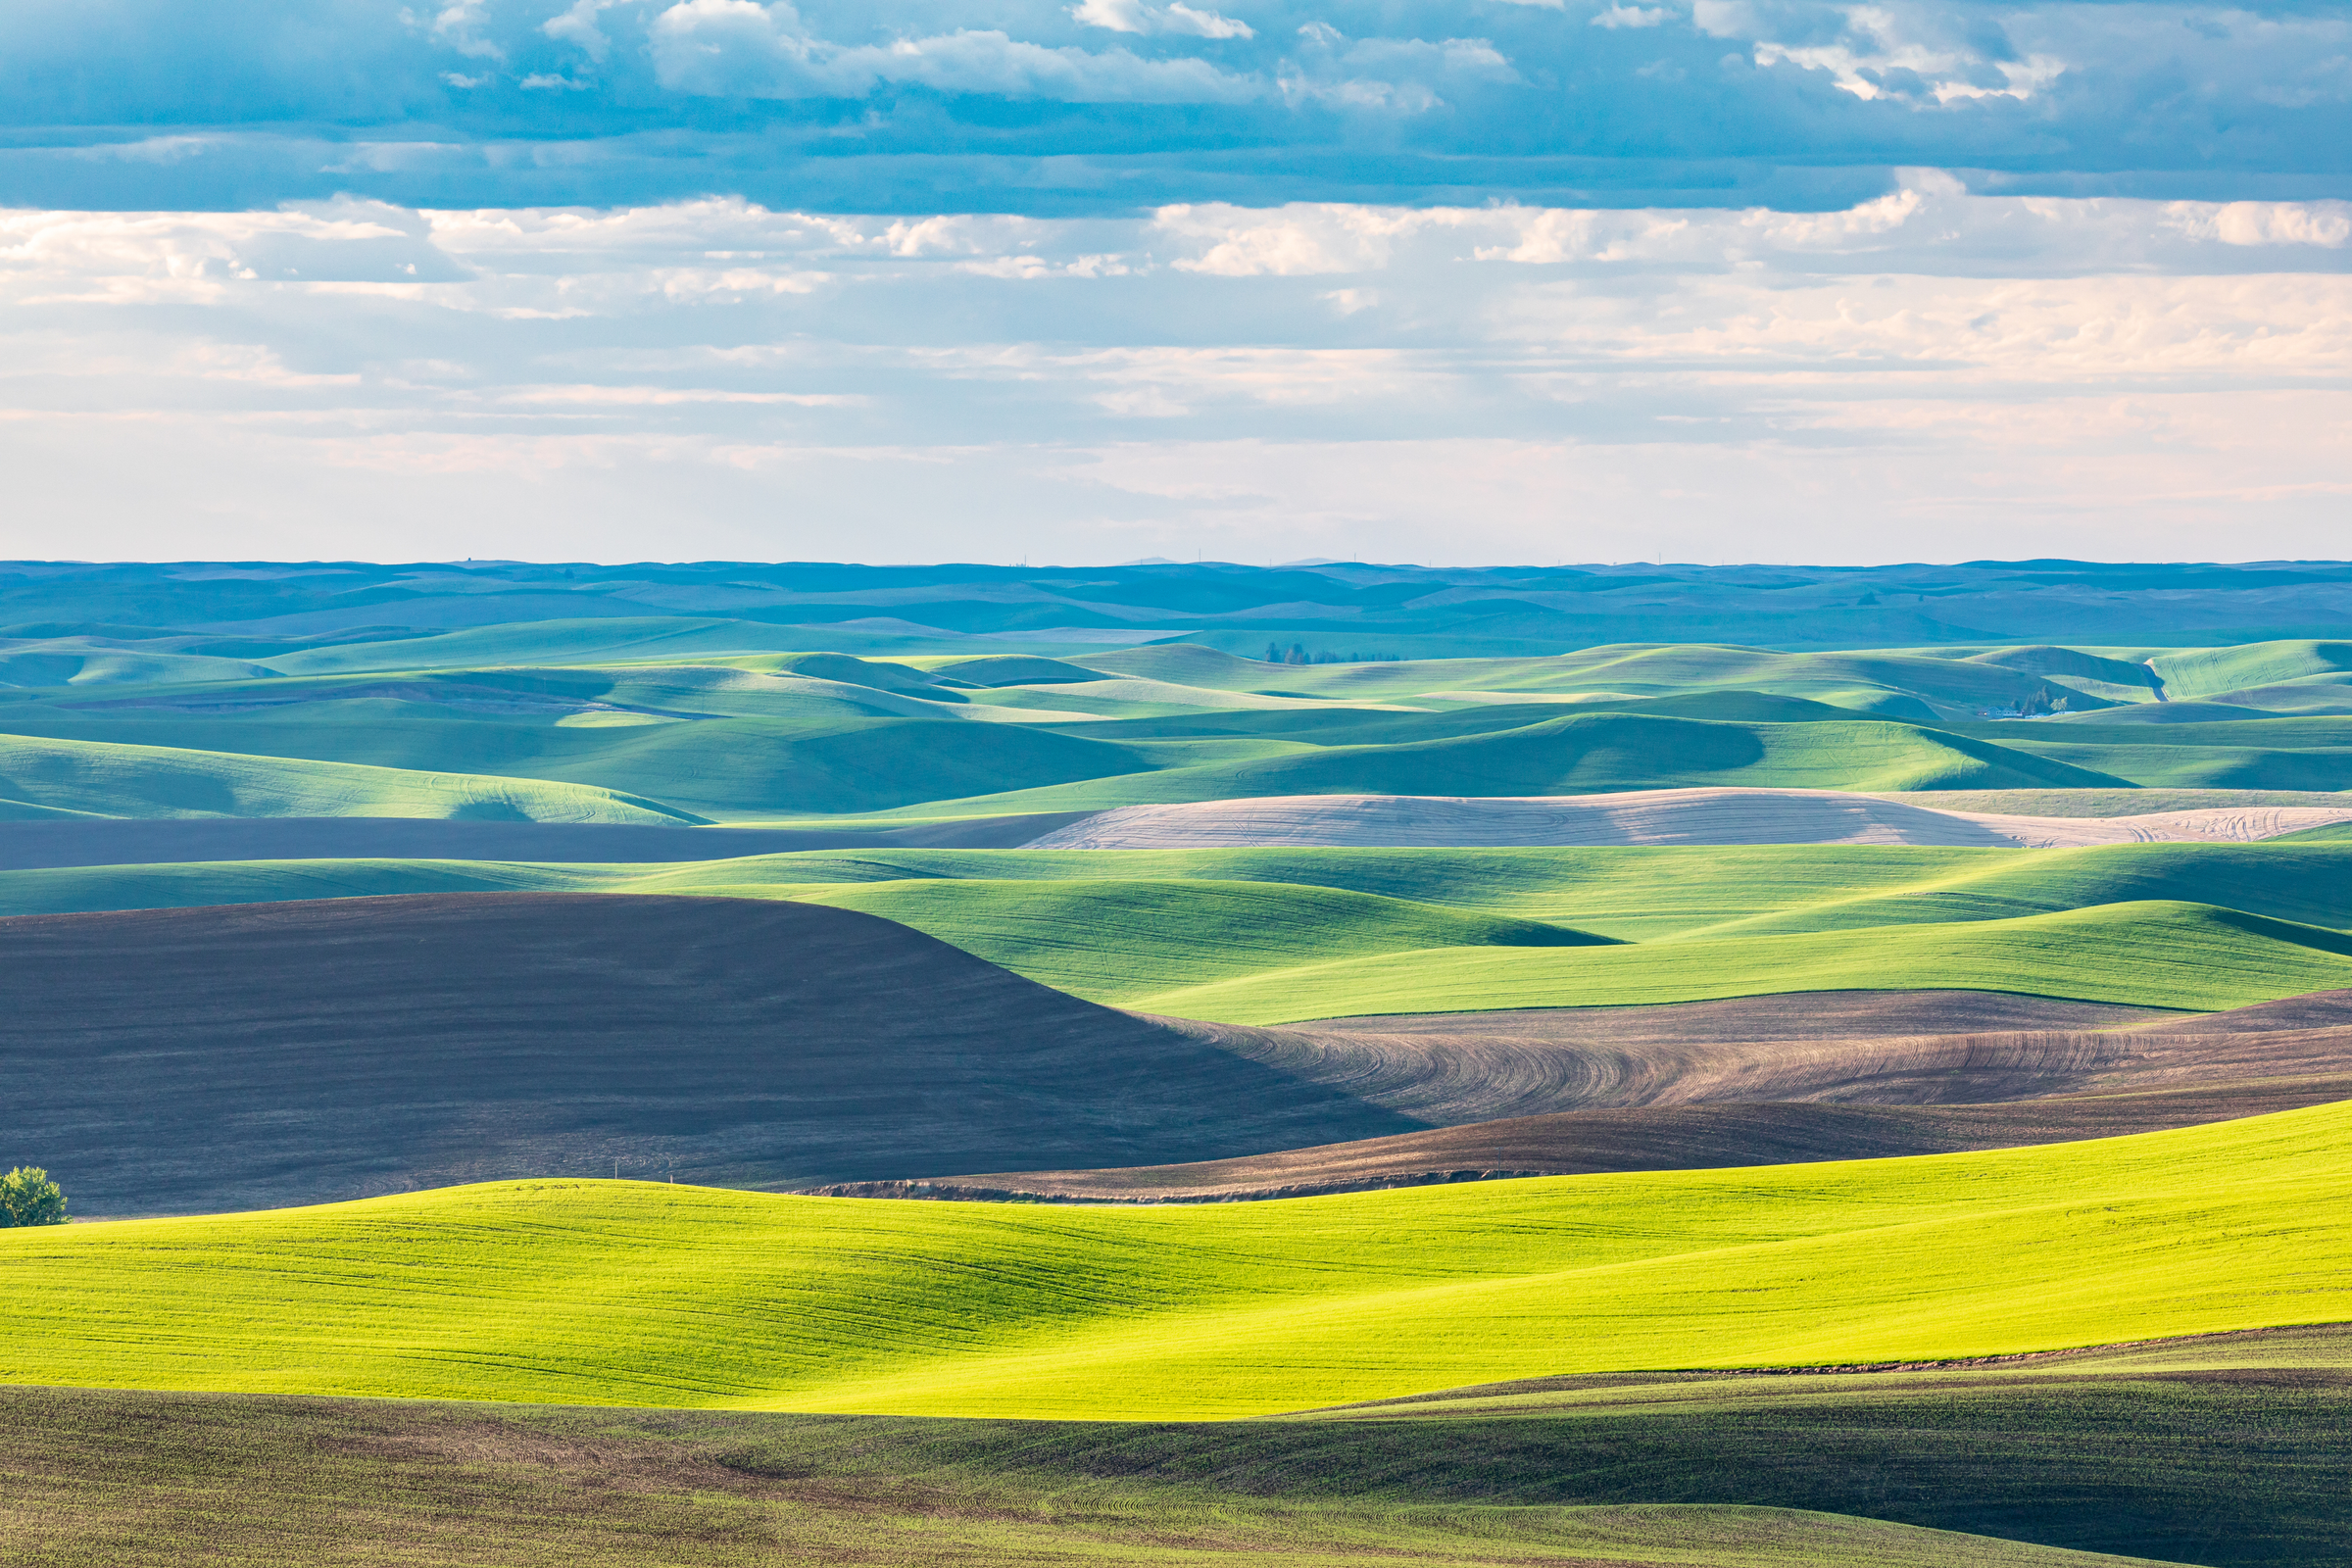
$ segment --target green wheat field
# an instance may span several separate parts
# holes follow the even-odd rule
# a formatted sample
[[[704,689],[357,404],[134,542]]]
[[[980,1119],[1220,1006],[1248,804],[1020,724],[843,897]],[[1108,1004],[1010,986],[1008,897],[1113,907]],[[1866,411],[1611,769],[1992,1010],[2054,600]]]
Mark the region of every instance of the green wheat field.
[[[2352,1565],[2352,641],[2225,606],[2208,640],[2161,638],[2184,599],[2133,601],[2094,627],[2019,590],[1984,636],[1878,647],[1859,622],[1748,647],[1735,612],[1677,642],[1506,636],[1399,568],[1107,567],[1018,626],[989,621],[967,582],[808,588],[805,620],[643,612],[626,568],[494,567],[466,591],[574,595],[580,613],[452,624],[425,567],[355,630],[340,577],[223,581],[136,566],[0,588],[0,929],[11,1164],[47,1170],[73,1222],[0,1227],[0,1563],[1891,1565]],[[1280,622],[1317,579],[1339,635]],[[1190,626],[1118,641],[1102,603]],[[1739,586],[1689,567],[1686,619]],[[1912,570],[1989,594],[1987,565]]]

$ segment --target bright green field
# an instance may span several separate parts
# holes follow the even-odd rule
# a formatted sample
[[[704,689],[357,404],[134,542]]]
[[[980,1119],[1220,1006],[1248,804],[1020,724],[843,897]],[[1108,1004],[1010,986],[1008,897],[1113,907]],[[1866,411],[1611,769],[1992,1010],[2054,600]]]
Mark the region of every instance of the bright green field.
[[[379,816],[673,825],[702,819],[651,801],[600,787],[474,772],[426,772],[350,763],[292,760],[165,747],[0,735],[0,821],[89,815],[126,817]]]
[[[1874,846],[1479,850],[1239,850],[1095,852],[905,850],[783,855],[676,865],[571,866],[464,861],[325,860],[0,871],[0,914],[434,892],[526,890],[793,898],[857,908],[914,927],[1042,982],[1096,1000],[1233,1022],[1270,1022],[1366,1012],[1663,1002],[1785,990],[1955,986],[2203,1009],[2352,984],[2342,932],[2352,925],[2352,844],[2134,845],[2044,852]],[[1585,932],[1632,945],[1595,948]]]
[[[2107,723],[2155,709],[2146,665],[2077,649],[1936,650],[1790,654],[1706,645],[1622,645],[1554,656],[1287,667],[1186,644],[1090,654],[1078,661],[989,656],[896,661],[771,649],[773,627],[726,648],[710,622],[623,619],[479,628],[428,638],[287,653],[275,665],[179,652],[151,658],[43,642],[19,653],[23,675],[57,685],[0,688],[0,733],[39,740],[243,757],[257,779],[275,777],[270,760],[587,785],[711,820],[894,812],[1056,810],[1294,793],[1566,794],[1690,785],[1983,791],[2189,785],[2329,791],[2352,783],[2352,716],[2271,716],[2227,723]],[[2283,691],[2281,715],[2347,693],[2337,644],[2299,643],[2203,652],[2198,670],[2277,676],[2244,699]],[[35,806],[100,814],[149,814],[164,797],[53,780]],[[2054,693],[2072,680],[2065,723],[1983,722],[1984,711]],[[302,809],[256,786],[234,803],[249,815]]]
[[[2003,920],[1560,950],[1445,949],[1375,958],[1347,959],[1115,999],[1138,1010],[1232,1023],[1263,1025],[1348,1015],[1640,1004],[1815,991],[1942,989],[1992,991],[2200,1011],[2352,986],[2352,934],[2278,921],[2204,905],[2148,901]]]
[[[0,1280],[13,1313],[3,1371],[19,1383],[974,1415],[1194,1419],[1258,1414],[1535,1375],[1634,1369],[1949,1358],[2352,1317],[2352,1105],[2335,1105],[2139,1137],[1984,1153],[1788,1167],[1558,1178],[1395,1191],[1270,1203],[1106,1210],[800,1199],[635,1183],[512,1182],[303,1209],[0,1233]]]
[[[1234,849],[1093,852],[898,849],[770,855],[670,864],[564,865],[499,861],[342,859],[74,867],[0,871],[0,915],[475,889],[800,896],[822,884],[986,882],[1010,898],[1021,881],[1247,882],[1352,892],[1459,911],[1561,924],[1641,942],[1684,935],[2000,917],[2154,897],[2210,903],[2307,923],[2352,928],[2352,847],[2331,829],[2261,845],[2135,844],[2055,851],[1844,846],[1476,849]],[[1312,921],[1291,920],[1294,935],[1308,935]]]
[[[1015,971],[1091,1000],[1112,1001],[1172,978],[1200,983],[1292,969],[1302,948],[1321,958],[1365,957],[1428,949],[1582,947],[1606,940],[1544,923],[1462,912],[1359,892],[1252,882],[1114,880],[998,882],[931,880],[871,884],[837,890],[803,890],[804,901],[861,910],[915,927]]]

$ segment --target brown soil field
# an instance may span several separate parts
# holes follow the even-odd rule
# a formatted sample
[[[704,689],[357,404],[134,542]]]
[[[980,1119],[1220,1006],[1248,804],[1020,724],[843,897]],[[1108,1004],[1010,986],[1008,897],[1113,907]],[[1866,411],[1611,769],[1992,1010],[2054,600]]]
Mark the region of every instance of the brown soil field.
[[[1568,1110],[1693,1103],[1843,1101],[1883,1104],[1971,1104],[2043,1097],[2352,1071],[2352,992],[2335,992],[2204,1016],[1977,993],[1806,993],[1670,1006],[1558,1009],[1343,1019],[1270,1029],[1161,1019],[1261,1062],[1441,1126]]]
[[[84,1216],[202,1211],[320,1201],[505,1176],[606,1173],[742,1186],[777,1186],[1032,1165],[1122,1165],[1228,1155],[1412,1130],[1419,1121],[1231,1053],[1206,1038],[1067,997],[897,924],[853,911],[762,900],[471,893],[0,919],[0,1122],[10,1136],[0,1159],[46,1165]]]
[[[1831,993],[1648,1007],[1341,1019],[1282,1030],[1161,1020],[1268,1064],[1436,1125],[1427,1131],[1218,1160],[1123,1169],[1007,1171],[833,1187],[843,1195],[1088,1201],[1212,1201],[1529,1175],[1737,1166],[1934,1153],[2128,1135],[2352,1099],[2352,993],[2339,990],[2201,1016],[1973,993]]]
[[[1010,848],[1089,814],[1066,812],[972,818],[868,831],[477,821],[378,817],[111,819],[13,823],[0,841],[0,869],[259,859],[368,858],[491,859],[611,863],[711,860],[749,855],[888,847]]]
[[[838,1196],[1101,1202],[1186,1202],[1256,1200],[1524,1176],[1766,1165],[1952,1152],[2131,1135],[2352,1099],[2352,1074],[2141,1093],[2061,1097],[1981,1105],[1881,1105],[1810,1102],[1702,1104],[1558,1112],[1224,1160],[1104,1170],[981,1174],[945,1180],[849,1184],[827,1190]]]

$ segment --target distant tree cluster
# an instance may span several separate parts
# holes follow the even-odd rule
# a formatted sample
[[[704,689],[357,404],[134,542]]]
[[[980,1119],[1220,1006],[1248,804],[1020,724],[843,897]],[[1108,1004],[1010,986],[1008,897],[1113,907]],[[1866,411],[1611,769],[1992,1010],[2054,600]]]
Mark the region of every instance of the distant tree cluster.
[[[1294,642],[1286,652],[1279,643],[1269,642],[1263,662],[1299,665],[1348,662],[1396,662],[1400,656],[1389,654],[1352,652],[1342,654],[1326,651],[1318,651],[1310,654],[1301,643]]]
[[[36,1167],[17,1167],[0,1178],[0,1228],[66,1223],[67,1200],[59,1185],[50,1179],[46,1170]]]
[[[1995,718],[2006,717],[2039,717],[2069,711],[2071,694],[2062,694],[2045,685],[2035,692],[2019,701],[2011,709],[1985,709],[1984,716]]]

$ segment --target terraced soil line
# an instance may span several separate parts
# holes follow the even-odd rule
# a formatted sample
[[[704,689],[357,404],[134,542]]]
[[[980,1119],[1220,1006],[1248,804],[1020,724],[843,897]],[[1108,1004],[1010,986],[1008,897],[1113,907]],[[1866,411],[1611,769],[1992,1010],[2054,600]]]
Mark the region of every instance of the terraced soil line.
[[[2111,817],[2021,815],[1832,790],[1698,787],[1576,795],[1492,798],[1352,794],[1265,797],[1114,808],[1042,834],[1029,848],[1102,850],[1297,846],[1435,848],[1676,845],[1862,844],[1999,848],[2051,848],[2137,842],[2251,842],[2352,819],[2352,802],[2283,806],[2247,804]]]
[[[2131,1135],[2352,1100],[2352,1074],[2149,1093],[2045,1099],[1994,1105],[1932,1106],[1775,1103],[1592,1110],[1524,1117],[1227,1160],[1111,1170],[990,1173],[943,1180],[842,1184],[819,1189],[825,1196],[1004,1201],[1152,1203],[1255,1200],[1535,1176],[1773,1165],[1989,1150]]]
[[[1184,1202],[1254,1200],[1538,1175],[1745,1166],[1961,1152],[2130,1135],[2352,1099],[2352,992],[2326,992],[2200,1017],[1971,993],[1833,993],[1666,1006],[1335,1020],[1298,1029],[1263,1030],[1165,1019],[1283,1070],[1446,1126],[1345,1144],[1143,1168],[1011,1171],[826,1188],[839,1196],[1084,1202]],[[2109,1027],[1932,1033],[1934,1025],[2071,1018]]]

